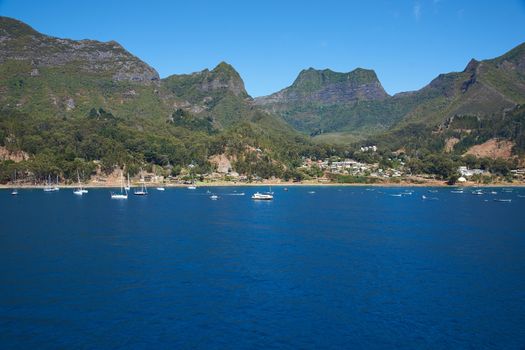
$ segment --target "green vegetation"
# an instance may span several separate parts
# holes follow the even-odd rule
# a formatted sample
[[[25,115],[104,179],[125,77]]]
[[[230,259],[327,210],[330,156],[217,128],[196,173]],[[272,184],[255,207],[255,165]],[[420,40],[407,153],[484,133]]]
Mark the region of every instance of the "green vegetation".
[[[251,178],[278,177],[297,181],[320,178],[323,174],[319,168],[301,169],[303,159],[351,158],[386,169],[400,169],[402,161],[413,174],[430,174],[453,183],[457,177],[456,170],[459,165],[479,167],[499,176],[508,177],[510,169],[517,166],[516,161],[479,159],[461,156],[468,148],[494,138],[512,140],[515,144],[514,155],[525,156],[525,109],[518,104],[524,104],[525,44],[498,58],[480,62],[472,60],[463,72],[442,74],[421,90],[388,97],[373,70],[357,69],[349,73],[310,69],[302,71],[292,86],[272,96],[254,101],[246,92],[242,79],[232,66],[223,62],[213,69],[185,75],[175,75],[159,80],[157,72],[114,42],[60,40],[40,34],[21,22],[0,16],[0,118],[0,146],[11,152],[26,152],[30,159],[16,163],[9,161],[0,162],[0,182],[7,182],[16,169],[20,178],[42,181],[49,175],[75,181],[77,172],[85,179],[99,171],[109,173],[124,166],[131,174],[154,167],[161,174],[187,175],[189,163],[195,175],[214,171],[209,157],[225,154],[232,162],[232,169]],[[337,175],[331,180],[339,182],[372,182],[367,176]],[[378,146],[379,153],[359,152],[359,142]],[[450,154],[443,153],[445,145],[452,137],[459,140]]]

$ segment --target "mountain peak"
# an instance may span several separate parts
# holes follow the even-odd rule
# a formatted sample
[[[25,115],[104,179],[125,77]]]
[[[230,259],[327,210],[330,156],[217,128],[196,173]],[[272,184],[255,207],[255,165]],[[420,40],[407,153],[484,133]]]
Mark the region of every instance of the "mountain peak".
[[[346,73],[336,72],[329,69],[318,70],[311,67],[301,71],[291,86],[269,96],[258,98],[256,102],[260,104],[283,103],[287,103],[310,102],[314,101],[323,104],[348,103],[359,100],[380,100],[388,97],[377,77],[375,71],[361,68],[357,68],[350,72]]]
[[[306,92],[314,92],[327,87],[335,85],[344,90],[354,90],[360,86],[369,85],[373,85],[380,90],[383,90],[379,94],[375,94],[375,97],[386,97],[386,94],[381,86],[376,74],[373,70],[357,68],[350,72],[346,73],[336,72],[329,69],[318,70],[313,68],[309,68],[301,71],[291,87]],[[366,98],[366,96],[360,96]]]
[[[245,89],[244,83],[239,73],[235,69],[234,67],[226,62],[222,61],[211,71],[205,70],[206,74],[206,78],[201,87],[202,91],[223,90],[227,90],[238,96],[246,97],[248,95]]]
[[[230,74],[234,74],[238,75],[238,73],[234,68],[233,66],[228,63],[224,61],[221,61],[212,71],[217,73],[221,72]]]

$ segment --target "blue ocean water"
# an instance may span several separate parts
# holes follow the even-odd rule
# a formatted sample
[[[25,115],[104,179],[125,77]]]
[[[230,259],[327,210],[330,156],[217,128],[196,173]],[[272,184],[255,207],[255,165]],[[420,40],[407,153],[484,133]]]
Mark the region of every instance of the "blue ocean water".
[[[257,188],[228,188],[211,188],[221,199],[212,202],[205,188],[150,191],[149,197],[131,197],[126,201],[109,200],[109,190],[93,190],[79,198],[70,189],[48,194],[40,190],[21,190],[18,197],[11,197],[8,190],[0,191],[0,349],[106,348],[303,349],[366,349],[419,348],[434,349],[521,349],[525,347],[525,201],[525,188],[476,195],[451,193],[451,188],[416,189],[349,187],[274,187],[274,202],[254,202],[249,197]],[[495,202],[495,198],[513,199],[511,203]]]

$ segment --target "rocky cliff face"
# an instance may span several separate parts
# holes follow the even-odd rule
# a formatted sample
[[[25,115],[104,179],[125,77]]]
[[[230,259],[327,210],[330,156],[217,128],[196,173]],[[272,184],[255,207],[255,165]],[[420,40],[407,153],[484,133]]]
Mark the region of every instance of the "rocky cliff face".
[[[222,97],[226,94],[231,94],[237,97],[245,98],[249,96],[245,89],[244,83],[239,74],[232,66],[225,62],[221,62],[211,71],[207,69],[190,74],[174,75],[168,77],[162,80],[163,85],[171,92],[179,97],[187,99],[190,103],[199,103]]]
[[[5,17],[0,17],[0,65],[8,60],[21,61],[29,61],[33,68],[33,76],[38,75],[38,69],[42,67],[56,67],[68,65],[73,65],[80,72],[105,75],[109,76],[115,81],[130,81],[145,84],[159,84],[159,75],[155,70],[124,49],[121,45],[113,41],[107,42],[101,42],[90,40],[82,40],[78,41],[51,37],[39,33],[27,25],[17,20]]]
[[[255,103],[268,111],[280,114],[285,120],[298,129],[310,133],[321,133],[327,131],[339,130],[343,128],[365,129],[374,128],[383,129],[389,126],[392,122],[385,118],[383,109],[377,108],[376,104],[389,98],[373,70],[358,68],[348,73],[338,73],[328,69],[320,70],[309,68],[301,72],[291,86],[271,95],[254,99]]]
[[[328,69],[322,70],[317,70],[310,68],[301,72],[291,86],[269,96],[257,98],[256,103],[262,105],[277,103],[318,102],[322,104],[347,103],[358,100],[380,100],[388,97],[377,77],[374,71],[359,68],[349,73],[340,73],[332,71]]]

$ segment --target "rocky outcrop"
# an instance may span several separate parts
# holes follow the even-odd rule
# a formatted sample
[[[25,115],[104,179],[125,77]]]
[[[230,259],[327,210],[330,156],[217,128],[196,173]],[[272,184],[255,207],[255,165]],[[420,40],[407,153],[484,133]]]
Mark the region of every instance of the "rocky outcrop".
[[[6,161],[8,160],[16,162],[20,162],[29,159],[29,155],[25,152],[19,150],[17,151],[12,151],[3,146],[0,146],[0,161]]]
[[[190,74],[174,75],[168,77],[162,80],[165,86],[173,93],[178,96],[186,99],[193,103],[208,103],[217,97],[221,97],[225,94],[231,94],[238,97],[244,98],[249,96],[245,89],[244,83],[239,74],[232,66],[225,62],[221,62],[212,70],[205,69],[201,71]]]
[[[220,90],[225,90],[230,92],[237,96],[246,96],[248,95],[245,89],[244,83],[239,74],[232,66],[225,62],[222,62],[211,71],[205,70],[201,72],[202,78],[199,88],[201,91],[208,92]]]

